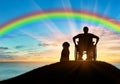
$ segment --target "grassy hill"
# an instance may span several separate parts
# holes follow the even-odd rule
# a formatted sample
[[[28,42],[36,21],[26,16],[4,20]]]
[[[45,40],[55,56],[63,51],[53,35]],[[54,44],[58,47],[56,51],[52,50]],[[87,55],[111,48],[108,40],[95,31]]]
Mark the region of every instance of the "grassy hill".
[[[26,73],[21,75],[14,78],[13,78],[6,80],[0,82],[0,84],[19,84],[17,83],[26,84],[30,83],[33,84],[120,84],[120,70],[114,66],[108,63],[103,62],[99,61],[91,61],[93,62],[87,61],[80,61],[74,62],[76,61],[71,61],[67,62],[60,62],[48,65],[38,68]]]

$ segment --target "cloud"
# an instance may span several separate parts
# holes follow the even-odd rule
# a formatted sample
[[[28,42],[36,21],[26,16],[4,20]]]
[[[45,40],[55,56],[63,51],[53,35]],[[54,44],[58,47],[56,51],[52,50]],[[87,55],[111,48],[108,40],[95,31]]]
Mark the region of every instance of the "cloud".
[[[108,49],[116,50],[120,50],[120,46],[112,46]]]
[[[10,48],[6,47],[0,47],[0,50],[8,50]]]
[[[58,44],[54,43],[41,43],[37,45],[41,46],[45,46],[43,47],[50,46],[58,46]]]
[[[8,51],[4,53],[9,54],[14,54],[19,52],[16,51],[14,52]]]
[[[0,59],[13,60],[14,58],[14,56],[9,52],[10,53],[3,51],[1,51],[0,54]]]
[[[19,46],[14,47],[17,49],[25,48],[24,47],[26,46],[19,45]]]
[[[15,52],[7,51],[1,51],[0,54],[0,61],[14,61],[27,60],[27,57],[25,52],[22,52],[18,51],[20,52],[14,51]]]
[[[5,54],[0,54],[0,59],[6,59],[13,60],[15,58],[13,56]]]

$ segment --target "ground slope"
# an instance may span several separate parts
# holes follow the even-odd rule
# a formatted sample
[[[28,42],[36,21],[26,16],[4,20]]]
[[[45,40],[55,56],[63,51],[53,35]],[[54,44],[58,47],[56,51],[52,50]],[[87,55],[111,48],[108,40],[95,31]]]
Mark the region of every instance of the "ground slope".
[[[32,84],[120,84],[120,70],[118,69],[114,66],[105,62],[97,61],[91,61],[93,62],[87,61],[76,61],[78,62],[72,61],[68,61],[70,62],[60,62],[48,65],[38,68],[26,73],[11,79],[5,80],[0,82],[0,84],[16,84],[20,83],[23,84],[27,83],[28,84],[30,82]]]

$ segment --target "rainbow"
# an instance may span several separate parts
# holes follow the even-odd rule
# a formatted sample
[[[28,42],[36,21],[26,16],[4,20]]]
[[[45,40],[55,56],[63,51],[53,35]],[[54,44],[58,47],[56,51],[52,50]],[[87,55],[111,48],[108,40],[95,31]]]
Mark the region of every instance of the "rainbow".
[[[18,18],[8,22],[0,26],[0,36],[2,36],[11,31],[17,28],[20,28],[22,26],[26,25],[26,24],[38,21],[49,19],[53,19],[56,18],[54,19],[58,18],[56,19],[63,18],[67,18],[76,19],[83,20],[91,22],[98,23],[104,26],[109,29],[114,31],[115,32],[120,33],[120,22],[113,20],[110,18],[104,16],[98,15],[100,14],[93,13],[86,11],[79,11],[63,10],[50,10],[52,11],[36,12],[32,13]]]

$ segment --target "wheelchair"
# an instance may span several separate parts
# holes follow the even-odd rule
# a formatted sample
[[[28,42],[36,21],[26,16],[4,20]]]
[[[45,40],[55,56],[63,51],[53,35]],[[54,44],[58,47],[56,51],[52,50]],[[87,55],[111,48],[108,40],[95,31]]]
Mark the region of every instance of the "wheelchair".
[[[96,61],[97,57],[97,48],[96,47],[98,46],[94,45],[94,42],[92,42],[92,46],[90,48],[91,50],[90,55],[90,59],[88,60],[95,61]],[[80,60],[79,57],[80,56],[79,53],[80,52],[79,47],[81,46],[77,45],[77,47],[75,47],[74,55],[75,59],[75,61],[79,61]],[[85,52],[88,52],[83,50],[82,57],[84,54],[88,54]]]

